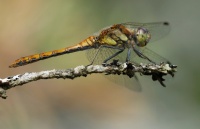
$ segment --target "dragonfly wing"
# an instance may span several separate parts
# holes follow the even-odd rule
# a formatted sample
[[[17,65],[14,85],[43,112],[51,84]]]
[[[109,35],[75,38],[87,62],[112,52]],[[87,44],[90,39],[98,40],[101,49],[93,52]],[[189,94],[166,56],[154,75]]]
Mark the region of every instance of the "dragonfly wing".
[[[93,49],[95,48],[87,50],[86,51],[86,55],[89,61],[92,62],[94,60],[93,64],[97,64],[98,65],[103,63],[104,61],[105,60],[111,56],[118,51],[119,51],[118,49],[108,48],[102,47],[99,49]],[[96,55],[98,51],[98,55],[96,57]],[[112,59],[111,60],[112,62]]]
[[[165,58],[153,51],[146,47],[142,47],[144,48],[139,48],[140,51],[146,56],[157,64],[161,63],[162,62],[170,63],[170,61],[169,60]],[[133,53],[132,55],[133,59],[132,57],[133,62],[141,64],[139,63],[152,63],[147,60],[142,58],[141,58],[135,53]]]
[[[107,75],[103,76],[105,77],[109,80],[116,83],[117,84],[122,85],[120,86],[124,86],[131,90],[137,91],[141,91],[141,87],[139,82],[136,76],[133,78],[129,78],[128,76],[124,75]],[[106,59],[118,51],[119,51],[118,49],[108,48],[101,48],[99,51],[98,55],[97,56],[94,61],[94,64],[102,64],[105,59]],[[86,54],[89,61],[92,62],[98,50],[99,49],[90,49],[86,51]],[[126,50],[122,53],[120,53],[120,54],[109,61],[108,62],[108,63],[113,61],[113,59],[119,60],[121,62],[125,62],[127,53],[127,50]]]
[[[103,77],[105,77],[109,80],[121,86],[124,86],[129,89],[133,91],[139,92],[142,91],[142,88],[136,74],[134,77],[135,78],[131,78],[126,75],[106,75]]]
[[[93,65],[94,64],[101,64],[108,58],[120,50],[117,49],[109,48],[102,47],[99,51],[97,57],[96,54],[98,50],[99,49],[90,49],[86,51],[86,55],[89,61],[92,62],[94,58],[95,58]],[[111,63],[114,59],[117,60],[119,60],[121,62],[126,62],[127,52],[128,54],[128,49],[125,49],[123,52],[118,55],[107,62],[107,63]],[[139,57],[134,53],[136,52],[131,51],[131,60],[129,61],[134,62],[135,58],[132,57]],[[95,57],[96,56],[96,59]]]
[[[135,29],[139,27],[143,27],[147,29],[150,33],[151,34],[151,38],[150,42],[159,40],[160,39],[161,39],[167,35],[168,35],[168,34],[170,31],[170,26],[168,22],[161,22],[145,23],[139,23],[133,22],[129,22],[127,23],[123,23],[121,24],[128,28],[133,29]]]
[[[97,54],[98,49],[90,49],[86,51],[86,55],[89,61],[92,62],[95,57],[94,64],[102,64],[104,61],[105,60],[120,50],[117,49],[109,48],[102,47],[99,51],[97,56],[96,57],[95,59],[96,52]],[[114,59],[119,60],[121,62],[126,62],[127,52],[128,54],[128,49],[125,49],[123,52],[118,55],[107,62],[107,63],[111,63],[113,60]],[[133,58],[132,57],[136,57],[138,56],[134,53],[136,52],[131,51],[131,62],[132,61],[134,62],[135,59]]]

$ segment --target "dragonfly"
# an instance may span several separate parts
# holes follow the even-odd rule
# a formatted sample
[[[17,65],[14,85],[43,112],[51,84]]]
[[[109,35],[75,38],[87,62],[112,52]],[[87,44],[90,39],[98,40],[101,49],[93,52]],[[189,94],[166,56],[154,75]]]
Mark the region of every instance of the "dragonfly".
[[[105,64],[111,60],[117,58],[122,59],[126,62],[131,61],[141,63],[137,60],[146,61],[151,63],[170,62],[158,54],[151,50],[146,47],[149,43],[159,40],[166,36],[169,32],[170,26],[168,22],[159,22],[145,23],[129,22],[124,23],[115,24],[108,27],[104,28],[98,32],[90,36],[79,43],[72,46],[56,50],[45,52],[39,54],[35,54],[19,58],[12,64],[8,67],[13,68],[25,65],[53,57],[71,53],[76,52],[87,50],[87,56],[91,64],[98,63]]]

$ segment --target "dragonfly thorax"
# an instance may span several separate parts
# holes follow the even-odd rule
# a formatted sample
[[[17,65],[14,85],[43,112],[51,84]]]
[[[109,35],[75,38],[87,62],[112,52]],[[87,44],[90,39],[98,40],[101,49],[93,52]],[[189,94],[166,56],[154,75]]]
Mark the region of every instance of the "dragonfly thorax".
[[[148,30],[144,28],[140,27],[137,29],[136,30],[135,36],[136,38],[136,44],[141,47],[148,45],[147,44],[151,38],[151,36]]]

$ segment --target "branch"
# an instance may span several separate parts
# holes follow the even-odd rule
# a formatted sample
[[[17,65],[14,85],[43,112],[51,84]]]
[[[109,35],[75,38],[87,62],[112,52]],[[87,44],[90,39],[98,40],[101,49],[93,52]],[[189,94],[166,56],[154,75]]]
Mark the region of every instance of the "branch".
[[[35,72],[20,74],[2,79],[0,77],[0,97],[5,99],[7,96],[5,91],[16,86],[19,86],[30,82],[35,81],[42,79],[49,79],[56,78],[56,79],[60,78],[67,79],[65,78],[72,79],[83,76],[85,77],[89,74],[98,73],[103,73],[107,75],[112,74],[118,74],[115,76],[122,74],[129,76],[130,78],[134,76],[136,72],[137,72],[143,75],[151,75],[153,80],[155,81],[159,81],[162,86],[165,86],[163,82],[164,80],[162,77],[168,74],[169,74],[173,77],[176,70],[177,66],[168,63],[152,64],[142,64],[138,65],[131,63],[121,63],[115,60],[111,64],[107,64],[106,66],[101,65],[79,66],[78,66],[74,68],[63,70],[50,70],[38,72]]]

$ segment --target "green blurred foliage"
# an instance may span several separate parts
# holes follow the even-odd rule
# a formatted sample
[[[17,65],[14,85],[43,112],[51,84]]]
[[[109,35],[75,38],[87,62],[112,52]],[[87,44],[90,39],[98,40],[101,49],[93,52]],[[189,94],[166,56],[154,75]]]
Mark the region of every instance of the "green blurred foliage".
[[[200,104],[200,90],[199,86],[200,82],[200,71],[199,67],[200,63],[199,52],[199,25],[200,21],[199,12],[199,6],[200,2],[196,0],[187,1],[187,0],[166,1],[154,0],[114,0],[116,1],[79,0],[14,0],[6,1],[0,0],[0,38],[1,78],[8,76],[31,71],[37,71],[56,68],[67,68],[89,63],[86,58],[84,52],[75,53],[54,58],[14,69],[9,69],[8,66],[14,60],[22,56],[57,49],[75,44],[102,28],[117,23],[121,23],[130,21],[139,22],[170,21],[171,25],[171,33],[165,38],[149,45],[150,48],[168,59],[174,64],[178,65],[178,71],[173,79],[167,81],[167,88],[163,88],[157,83],[152,81],[143,75],[140,80],[144,90],[140,93],[135,93],[108,81],[100,75],[95,75],[73,80],[50,80],[34,82],[23,86],[14,88],[8,91],[8,100],[0,100],[1,105],[0,110],[0,122],[1,128],[12,129],[18,128],[22,129],[29,128],[49,128],[100,129],[104,128],[125,129],[139,128],[142,129],[166,129],[170,128],[183,129],[194,129],[199,128]]]

